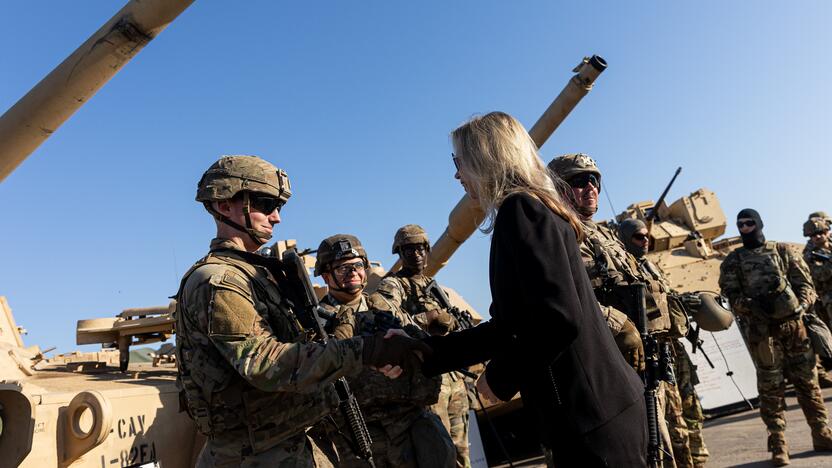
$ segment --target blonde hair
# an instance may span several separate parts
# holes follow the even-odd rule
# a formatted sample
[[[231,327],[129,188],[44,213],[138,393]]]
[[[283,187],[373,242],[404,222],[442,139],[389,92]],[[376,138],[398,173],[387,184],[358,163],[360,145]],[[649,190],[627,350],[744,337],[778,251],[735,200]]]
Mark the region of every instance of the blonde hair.
[[[475,117],[453,131],[451,137],[456,156],[466,172],[470,174],[480,205],[487,216],[481,230],[487,234],[493,230],[497,211],[507,197],[516,193],[527,193],[538,199],[554,213],[570,223],[579,242],[584,238],[581,222],[571,206],[565,203],[548,170],[540,158],[535,144],[523,126],[514,117],[502,112],[492,112],[485,115]]]

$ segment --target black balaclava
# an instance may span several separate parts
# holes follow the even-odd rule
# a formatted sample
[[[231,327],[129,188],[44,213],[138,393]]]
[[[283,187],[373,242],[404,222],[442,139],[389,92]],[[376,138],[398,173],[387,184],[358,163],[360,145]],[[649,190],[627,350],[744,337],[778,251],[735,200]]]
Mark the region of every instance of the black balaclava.
[[[762,232],[764,225],[758,212],[753,209],[747,208],[740,211],[737,216],[738,220],[742,218],[748,218],[754,220],[756,224],[755,229],[747,234],[740,233],[744,247],[751,249],[762,246],[765,242],[765,237]]]

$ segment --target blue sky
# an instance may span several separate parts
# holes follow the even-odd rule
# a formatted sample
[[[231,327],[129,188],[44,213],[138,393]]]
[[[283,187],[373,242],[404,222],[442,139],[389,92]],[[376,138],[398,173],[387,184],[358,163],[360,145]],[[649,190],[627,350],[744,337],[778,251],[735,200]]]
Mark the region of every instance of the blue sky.
[[[464,192],[452,177],[448,132],[474,114],[503,109],[530,127],[571,76],[571,70],[584,55],[598,53],[610,64],[591,93],[541,150],[545,160],[566,152],[585,151],[597,159],[616,210],[636,201],[656,198],[677,165],[684,169],[670,193],[671,200],[705,186],[717,193],[730,220],[740,208],[755,207],[763,214],[768,238],[802,242],[801,225],[807,213],[820,209],[832,211],[832,185],[828,182],[832,67],[830,60],[832,3],[822,1],[776,2],[616,2],[490,1],[357,2],[197,1],[0,185],[4,213],[0,237],[0,295],[7,296],[19,323],[30,331],[25,342],[72,351],[76,319],[111,316],[125,308],[165,304],[190,264],[204,254],[213,233],[213,221],[193,199],[200,174],[222,153],[252,153],[265,157],[289,172],[295,191],[276,236],[298,239],[302,246],[315,247],[322,238],[338,232],[352,232],[364,241],[371,257],[392,266],[390,246],[395,229],[406,223],[421,223],[435,240],[445,227],[448,213]],[[121,2],[27,2],[5,1],[0,40],[0,109],[7,109],[117,11]],[[487,282],[488,238],[478,233],[462,247],[438,279],[461,292],[482,313],[490,304]],[[600,217],[613,215],[604,197]]]

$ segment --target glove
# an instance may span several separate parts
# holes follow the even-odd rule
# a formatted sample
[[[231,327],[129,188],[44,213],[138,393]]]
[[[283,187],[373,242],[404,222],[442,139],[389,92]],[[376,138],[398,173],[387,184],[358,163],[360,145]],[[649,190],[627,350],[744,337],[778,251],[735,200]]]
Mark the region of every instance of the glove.
[[[643,344],[639,333],[632,321],[628,319],[623,325],[619,333],[614,338],[619,349],[627,362],[638,372],[643,372],[645,368],[645,361]]]
[[[451,314],[444,310],[435,310],[433,314],[427,316],[432,318],[428,325],[428,332],[433,335],[443,335],[452,329],[454,319]]]
[[[432,353],[432,349],[424,342],[403,335],[395,334],[385,339],[385,332],[379,332],[374,335],[363,338],[363,349],[362,360],[364,365],[379,368],[389,364],[396,366],[412,368],[419,365],[428,356]]]

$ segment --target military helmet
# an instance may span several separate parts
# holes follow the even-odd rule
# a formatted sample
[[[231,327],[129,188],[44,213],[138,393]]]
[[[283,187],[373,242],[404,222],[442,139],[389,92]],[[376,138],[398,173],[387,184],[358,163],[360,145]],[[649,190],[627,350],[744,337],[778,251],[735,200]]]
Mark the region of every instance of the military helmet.
[[[817,217],[812,217],[803,224],[803,234],[805,237],[809,237],[816,233],[816,232],[827,231],[829,230],[829,225],[825,218]]]
[[[702,330],[713,332],[727,330],[733,322],[733,315],[725,306],[726,301],[722,297],[715,293],[703,291],[698,294],[701,304],[692,314],[692,317],[697,323]]]
[[[601,173],[596,163],[591,157],[584,153],[576,153],[559,156],[548,163],[548,169],[563,179],[567,180],[576,175],[584,173],[593,173],[597,177],[600,183],[601,177]]]
[[[336,261],[355,258],[359,258],[363,259],[365,263],[369,263],[366,252],[358,238],[352,235],[346,234],[336,234],[323,240],[318,247],[314,269],[314,275],[319,276],[328,270],[330,264]]]
[[[816,218],[830,219],[829,215],[823,211],[815,211],[817,212],[810,213],[807,219]]]
[[[429,240],[427,234],[421,226],[414,224],[408,224],[398,229],[395,234],[392,249],[392,254],[397,254],[402,246],[409,244],[427,244],[429,248]]]
[[[291,189],[287,173],[255,155],[225,155],[213,164],[209,168],[203,175],[198,184],[196,200],[205,203],[213,201],[229,200],[239,193],[244,191],[261,193],[275,197],[281,200],[285,203],[291,195]]]

